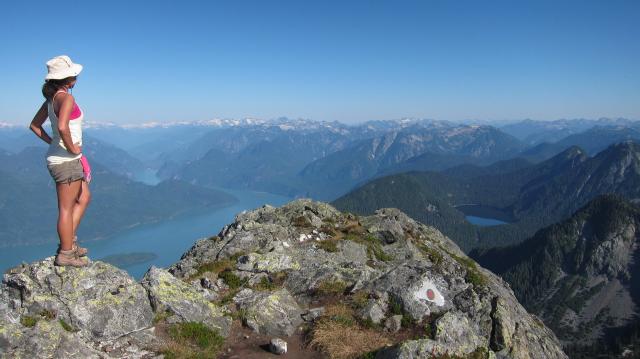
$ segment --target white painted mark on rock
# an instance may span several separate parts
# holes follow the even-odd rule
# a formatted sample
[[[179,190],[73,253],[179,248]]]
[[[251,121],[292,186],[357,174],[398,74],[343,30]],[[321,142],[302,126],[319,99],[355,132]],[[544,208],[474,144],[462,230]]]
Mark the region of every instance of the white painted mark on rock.
[[[443,306],[445,302],[444,298],[440,291],[436,288],[435,284],[431,280],[425,279],[419,287],[414,293],[415,298],[419,300],[424,300],[435,303],[438,306]]]

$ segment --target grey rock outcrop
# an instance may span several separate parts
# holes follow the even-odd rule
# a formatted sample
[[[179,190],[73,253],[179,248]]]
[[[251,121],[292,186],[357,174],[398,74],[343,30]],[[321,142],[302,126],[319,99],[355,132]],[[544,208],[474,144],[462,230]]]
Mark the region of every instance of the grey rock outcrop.
[[[141,280],[141,284],[148,292],[151,303],[155,312],[165,313],[170,316],[166,319],[169,323],[184,322],[201,322],[213,329],[218,330],[221,335],[227,336],[231,325],[231,319],[222,308],[205,299],[203,295],[190,285],[178,279],[165,270],[155,267],[151,267]]]
[[[475,352],[484,352],[500,358],[566,358],[556,337],[544,324],[520,305],[506,282],[478,265],[461,251],[456,244],[433,228],[417,222],[395,208],[380,209],[372,216],[360,217],[340,212],[328,204],[300,198],[278,208],[267,206],[238,214],[234,222],[224,227],[215,240],[200,240],[169,271],[178,277],[192,277],[204,264],[226,260],[236,261],[234,269],[249,280],[257,275],[286,273],[282,285],[292,297],[290,301],[299,305],[305,313],[317,296],[328,290],[338,297],[363,292],[371,294],[361,311],[363,319],[382,324],[395,313],[389,313],[388,307],[393,306],[411,320],[431,327],[431,337],[400,343],[380,353],[381,357],[400,358],[429,358],[433,354],[466,355]],[[264,302],[267,294],[242,290],[233,299],[242,311],[251,307],[246,303]],[[389,299],[385,306],[381,300],[375,300],[381,293]],[[257,331],[263,330],[261,325],[247,324]],[[289,335],[296,322],[281,335]],[[282,316],[291,319],[293,315]]]
[[[155,335],[154,312],[171,312],[175,321],[191,321],[202,322],[219,330],[220,334],[227,335],[231,319],[221,314],[221,309],[208,302],[197,290],[161,269],[152,268],[145,278],[144,286],[133,279],[125,272],[104,262],[94,261],[86,268],[58,267],[53,265],[54,256],[10,269],[4,276],[0,290],[0,358],[155,358],[154,348],[159,348],[162,344]]]
[[[53,257],[10,269],[4,276],[0,290],[0,357],[65,358],[108,358],[117,357],[146,358],[156,356],[146,348],[156,343],[152,325],[153,313],[145,289],[125,272],[106,263],[95,261],[85,268],[57,267],[53,265]]]
[[[37,316],[44,311],[55,313],[57,317],[80,331],[84,336],[97,340],[105,340],[114,339],[151,326],[153,314],[146,291],[125,272],[103,262],[95,261],[85,268],[57,267],[53,265],[53,256],[42,261],[11,269],[5,276],[3,282],[9,297],[21,310],[21,315]]]
[[[296,329],[303,321],[301,317],[302,311],[294,299],[285,288],[274,292],[255,292],[249,289],[245,289],[237,294],[234,298],[234,302],[243,313],[243,323],[260,334],[276,336],[289,336],[293,335]]]
[[[561,342],[576,351],[589,351],[595,357],[613,354],[608,342],[615,339],[618,349],[632,342],[635,328],[639,322],[637,314],[640,295],[636,289],[640,264],[637,259],[640,254],[640,208],[617,196],[606,195],[597,198],[565,220],[540,230],[535,236],[520,244],[508,247],[495,248],[477,256],[480,261],[490,266],[509,283],[523,305],[542,319],[546,325],[556,332]],[[503,327],[512,332],[515,325],[508,311],[499,308],[492,313],[495,321],[504,323]],[[508,267],[501,262],[501,258],[510,258]],[[498,336],[508,338],[508,333],[495,332]]]

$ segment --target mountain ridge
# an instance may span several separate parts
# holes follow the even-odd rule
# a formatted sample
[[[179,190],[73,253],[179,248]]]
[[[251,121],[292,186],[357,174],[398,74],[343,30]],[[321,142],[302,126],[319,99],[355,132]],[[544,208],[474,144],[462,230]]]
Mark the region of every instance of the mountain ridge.
[[[611,354],[623,352],[626,346],[631,345],[636,348],[640,345],[633,338],[640,323],[637,306],[640,301],[640,268],[637,260],[640,255],[637,244],[640,239],[640,209],[620,196],[604,195],[594,199],[574,213],[569,219],[542,229],[529,239],[515,246],[472,251],[471,256],[510,283],[516,295],[527,308],[538,315],[557,333],[563,342],[572,344],[572,352],[581,353],[597,350],[597,354]]]
[[[579,147],[572,147],[546,161],[525,167],[519,165],[511,172],[488,174],[486,170],[467,166],[464,171],[466,178],[456,177],[455,171],[438,173],[432,172],[412,172],[383,177],[373,180],[332,202],[338,208],[362,214],[371,213],[372,209],[389,206],[400,208],[419,220],[434,226],[453,238],[465,249],[481,246],[503,245],[524,240],[543,227],[568,217],[576,210],[597,195],[612,192],[626,196],[630,201],[640,198],[640,144],[628,141],[611,146],[594,157],[589,157]],[[464,219],[464,213],[455,207],[461,204],[472,204],[490,207],[505,213],[505,217],[513,218],[515,223],[492,227],[476,228]]]

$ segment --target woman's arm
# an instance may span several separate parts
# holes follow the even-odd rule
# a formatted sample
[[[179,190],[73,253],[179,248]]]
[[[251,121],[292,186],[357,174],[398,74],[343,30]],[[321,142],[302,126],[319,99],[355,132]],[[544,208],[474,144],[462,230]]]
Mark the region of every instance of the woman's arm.
[[[51,138],[42,127],[43,124],[46,120],[48,116],[47,109],[47,102],[45,101],[37,112],[30,124],[30,129],[40,138],[46,143],[50,144],[52,140]]]
[[[59,111],[58,112],[58,130],[61,138],[68,152],[69,152],[75,155],[81,154],[81,148],[77,145],[72,142],[72,139],[69,126],[70,115],[73,107],[74,101],[73,96],[69,94],[65,94],[59,97],[62,97],[62,99]]]

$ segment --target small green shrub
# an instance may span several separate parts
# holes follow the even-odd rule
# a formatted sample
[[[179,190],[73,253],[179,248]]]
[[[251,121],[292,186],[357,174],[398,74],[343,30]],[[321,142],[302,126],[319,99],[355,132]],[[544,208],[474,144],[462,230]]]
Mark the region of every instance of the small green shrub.
[[[220,336],[218,332],[209,328],[203,324],[198,322],[189,322],[185,323],[172,324],[168,329],[168,333],[172,341],[161,353],[167,358],[195,358],[212,359],[216,357],[218,352],[222,347],[224,343],[224,337]]]
[[[377,323],[374,323],[372,319],[371,318],[367,318],[363,320],[361,320],[361,323],[362,327],[369,329],[380,329],[381,327],[381,325]]]
[[[337,242],[338,241],[333,239],[329,239],[327,240],[323,240],[318,243],[318,247],[326,251],[326,252],[330,252],[333,253],[338,252]]]
[[[167,311],[160,311],[162,312],[158,312],[154,315],[153,322],[155,324],[162,322],[164,322],[167,318],[171,316],[171,313]]]
[[[209,272],[217,274],[225,270],[231,269],[235,263],[227,259],[223,260],[204,263],[198,266],[195,274],[191,275],[187,280],[187,282],[200,277],[204,274]]]
[[[213,262],[208,262],[200,264],[196,269],[196,273],[188,277],[186,281],[188,282],[196,278],[200,277],[204,274],[210,272],[216,274],[224,271],[233,269],[236,263],[238,258],[246,253],[236,253],[229,258],[225,259],[218,260]]]
[[[418,243],[417,248],[431,260],[436,266],[440,265],[443,261],[443,255],[438,250],[431,248],[426,245],[422,243]]]
[[[347,284],[339,280],[323,280],[318,286],[315,293],[322,295],[342,295],[346,290]]]
[[[54,311],[46,309],[45,309],[40,312],[40,316],[45,319],[49,321],[54,319],[56,318],[56,314]]]
[[[292,222],[293,225],[297,227],[306,228],[308,228],[312,226],[311,222],[304,216],[299,216],[295,218],[294,218]]]
[[[485,286],[487,280],[484,274],[479,270],[475,261],[470,258],[466,257],[461,257],[455,254],[448,252],[448,254],[464,267],[465,267],[467,272],[465,277],[466,281],[472,284],[478,288]]]
[[[73,327],[61,318],[59,319],[59,323],[64,330],[68,332],[77,332],[78,330]]]
[[[465,279],[470,283],[474,285],[474,287],[483,287],[486,283],[486,279],[484,275],[478,270],[475,268],[472,270],[468,270]]]
[[[336,236],[337,234],[336,230],[334,229],[332,225],[328,225],[324,224],[320,227],[319,231],[322,233],[324,233],[332,237]]]
[[[239,289],[234,289],[236,290],[231,290],[229,291],[223,296],[219,299],[217,300],[218,304],[223,305],[230,304],[233,298],[239,291]]]
[[[446,354],[437,355],[431,357],[434,359],[488,359],[490,356],[487,348],[479,347],[472,352],[462,356],[445,353]]]
[[[20,321],[23,326],[30,327],[34,327],[36,324],[39,318],[31,316],[23,315],[20,320]]]
[[[406,328],[410,327],[415,324],[415,321],[412,316],[407,313],[403,313],[402,316],[401,322],[401,326]]]
[[[431,322],[427,322],[425,325],[424,330],[425,328],[425,338],[434,339],[434,335]]]
[[[381,244],[378,239],[371,235],[363,236],[352,233],[348,233],[345,237],[345,240],[350,240],[364,245],[367,249],[367,253],[370,258],[375,258],[378,260],[385,262],[391,261],[393,258],[389,255],[384,252]]]
[[[358,291],[352,295],[351,300],[352,306],[356,309],[361,309],[365,307],[368,304],[369,294],[368,292],[364,290],[359,290],[361,291]]]
[[[375,359],[376,356],[379,351],[380,350],[374,350],[376,351],[371,351],[363,354],[357,359]]]
[[[247,317],[247,311],[245,308],[241,308],[231,313],[231,318],[233,319],[237,319],[243,321],[245,321]]]
[[[394,315],[402,315],[403,313],[403,309],[401,303],[396,300],[396,299],[392,297],[389,301],[389,311]]]
[[[343,325],[351,327],[356,325],[356,322],[352,316],[347,316],[335,315],[330,318],[332,321]]]
[[[276,283],[272,282],[269,278],[265,277],[262,277],[259,283],[253,286],[254,289],[262,291],[272,291],[278,289],[279,287]]]
[[[218,274],[218,276],[224,281],[226,285],[228,285],[230,289],[236,289],[240,287],[245,284],[247,280],[246,279],[242,279],[235,274],[230,270],[226,270]]]

